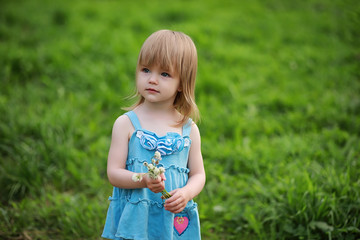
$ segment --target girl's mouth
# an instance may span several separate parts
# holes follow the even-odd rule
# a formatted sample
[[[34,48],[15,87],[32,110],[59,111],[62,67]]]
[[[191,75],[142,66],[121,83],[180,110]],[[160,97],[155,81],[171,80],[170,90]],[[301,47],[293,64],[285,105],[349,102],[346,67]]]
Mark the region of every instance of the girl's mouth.
[[[159,93],[159,91],[155,89],[151,88],[147,88],[146,91],[154,93]]]

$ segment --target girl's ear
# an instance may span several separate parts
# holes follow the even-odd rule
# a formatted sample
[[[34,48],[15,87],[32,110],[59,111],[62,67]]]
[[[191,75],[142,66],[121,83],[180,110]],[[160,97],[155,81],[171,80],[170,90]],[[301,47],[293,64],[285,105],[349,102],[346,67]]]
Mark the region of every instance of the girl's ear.
[[[182,92],[183,88],[181,82],[180,83],[178,88],[178,92]]]

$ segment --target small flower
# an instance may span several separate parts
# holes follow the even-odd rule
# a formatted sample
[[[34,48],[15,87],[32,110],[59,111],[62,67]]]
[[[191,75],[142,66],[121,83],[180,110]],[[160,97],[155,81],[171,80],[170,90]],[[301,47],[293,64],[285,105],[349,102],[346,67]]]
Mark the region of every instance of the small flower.
[[[148,172],[149,177],[153,179],[157,179],[158,176],[156,175],[152,172]]]
[[[165,173],[165,168],[163,167],[159,167],[160,174]]]
[[[156,167],[152,164],[148,164],[147,168],[148,166],[148,170],[152,170]]]
[[[156,151],[154,155],[154,157],[155,159],[160,161],[162,159],[161,156],[160,152],[158,151]]]
[[[139,182],[142,181],[143,177],[143,174],[138,173],[134,173],[132,176],[132,180],[135,182]]]

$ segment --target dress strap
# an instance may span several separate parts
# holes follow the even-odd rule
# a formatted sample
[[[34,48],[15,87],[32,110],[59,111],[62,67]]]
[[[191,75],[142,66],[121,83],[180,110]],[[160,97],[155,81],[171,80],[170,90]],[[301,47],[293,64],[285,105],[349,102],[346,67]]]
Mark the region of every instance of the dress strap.
[[[136,112],[130,111],[128,112],[126,112],[125,115],[127,115],[131,121],[135,129],[136,130],[142,129],[141,128],[141,126],[138,118],[136,114],[134,113]]]
[[[183,132],[183,137],[188,136],[190,135],[192,122],[193,122],[191,118],[190,117],[187,123],[183,125],[182,134]]]

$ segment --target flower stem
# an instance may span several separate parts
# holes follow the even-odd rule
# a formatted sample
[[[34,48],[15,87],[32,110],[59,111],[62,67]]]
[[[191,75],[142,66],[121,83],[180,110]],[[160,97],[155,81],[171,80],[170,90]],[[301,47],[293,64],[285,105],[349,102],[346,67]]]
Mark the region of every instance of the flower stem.
[[[170,195],[165,189],[161,192],[162,194],[162,199],[167,199],[171,197],[171,193]]]

